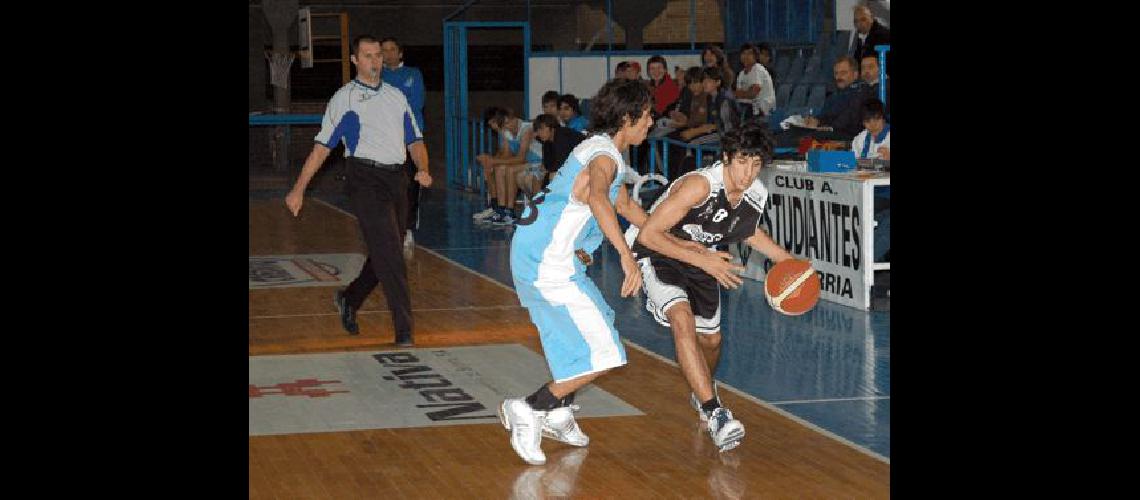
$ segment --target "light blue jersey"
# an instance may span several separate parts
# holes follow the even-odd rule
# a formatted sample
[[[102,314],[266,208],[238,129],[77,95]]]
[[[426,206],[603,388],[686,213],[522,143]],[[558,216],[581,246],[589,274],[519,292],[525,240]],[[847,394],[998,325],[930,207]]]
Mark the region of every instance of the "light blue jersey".
[[[503,134],[507,141],[509,150],[512,155],[517,155],[521,146],[522,137],[533,128],[532,122],[520,120],[519,131],[517,135],[511,133],[509,129],[503,128]],[[528,164],[542,164],[542,143],[533,137],[526,153],[525,159]]]
[[[575,250],[580,249],[591,255],[599,246],[604,237],[588,205],[572,198],[572,186],[579,173],[586,169],[590,161],[600,155],[609,156],[617,166],[616,174],[609,187],[608,196],[611,204],[615,201],[626,167],[610,136],[599,134],[586,139],[574,149],[548,186],[549,192],[536,196],[535,203],[527,206],[522,213],[511,244],[511,268],[515,281],[531,286],[547,286],[566,283],[573,279],[585,280],[585,266],[575,257]],[[525,306],[534,297],[524,296],[520,289],[520,298]]]
[[[626,364],[626,355],[613,324],[614,312],[604,301],[597,287],[585,272],[585,265],[574,255],[577,249],[592,255],[600,245],[604,236],[588,205],[573,198],[572,189],[575,179],[599,155],[609,156],[617,167],[608,192],[609,203],[615,202],[626,168],[621,155],[608,135],[600,134],[586,139],[573,150],[544,193],[537,196],[523,211],[511,243],[511,267],[516,293],[538,328],[548,364],[557,382]]]

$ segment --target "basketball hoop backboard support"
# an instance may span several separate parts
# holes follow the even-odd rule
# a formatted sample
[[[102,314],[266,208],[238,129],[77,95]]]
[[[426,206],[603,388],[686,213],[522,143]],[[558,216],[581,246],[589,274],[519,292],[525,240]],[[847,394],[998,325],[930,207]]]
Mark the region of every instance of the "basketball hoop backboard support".
[[[297,55],[300,60],[302,68],[313,68],[312,40],[312,25],[311,21],[312,17],[310,7],[305,7],[298,10],[299,46]]]

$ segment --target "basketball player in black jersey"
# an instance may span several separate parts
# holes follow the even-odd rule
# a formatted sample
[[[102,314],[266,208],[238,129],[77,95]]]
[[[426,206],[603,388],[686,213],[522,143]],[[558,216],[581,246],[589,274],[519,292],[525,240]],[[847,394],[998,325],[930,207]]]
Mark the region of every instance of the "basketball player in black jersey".
[[[739,445],[745,433],[742,424],[733,418],[731,411],[722,407],[712,380],[720,355],[720,285],[735,290],[742,282],[743,267],[732,263],[732,255],[715,247],[744,241],[776,262],[794,257],[758,228],[768,191],[757,178],[761,167],[771,161],[774,140],[766,129],[751,123],[725,134],[721,141],[723,153],[722,160],[709,167],[686,174],[675,181],[650,210],[650,216],[640,229],[631,226],[626,236],[641,267],[647,299],[646,306],[660,324],[672,328],[679,365],[692,391],[691,401],[720,451],[725,452]],[[677,240],[699,243],[707,248],[678,244]]]

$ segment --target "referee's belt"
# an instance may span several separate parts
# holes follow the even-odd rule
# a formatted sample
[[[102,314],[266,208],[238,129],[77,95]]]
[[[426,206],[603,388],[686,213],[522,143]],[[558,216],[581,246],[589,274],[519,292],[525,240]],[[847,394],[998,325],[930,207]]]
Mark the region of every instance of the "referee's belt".
[[[403,164],[387,164],[364,158],[358,157],[348,157],[348,160],[363,165],[384,170],[395,171],[401,171],[405,168]]]

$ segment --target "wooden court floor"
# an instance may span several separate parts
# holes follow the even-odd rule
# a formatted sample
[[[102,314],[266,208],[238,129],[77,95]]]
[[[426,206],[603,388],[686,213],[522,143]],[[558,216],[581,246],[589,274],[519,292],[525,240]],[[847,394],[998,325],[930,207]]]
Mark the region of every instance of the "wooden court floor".
[[[731,391],[721,391],[722,400],[745,425],[748,433],[741,447],[723,454],[717,452],[688,403],[688,388],[677,367],[627,344],[629,364],[603,377],[595,384],[644,412],[644,416],[585,418],[578,421],[592,442],[583,450],[545,439],[546,466],[528,466],[511,450],[507,433],[497,422],[488,424],[249,437],[249,498],[889,498],[890,465],[852,448]],[[473,273],[420,247],[408,267],[417,347],[517,343],[541,353],[537,333],[510,288]],[[393,329],[381,291],[373,292],[358,315],[362,333],[354,337],[343,332],[331,300],[332,287],[296,288],[249,291],[249,355],[393,349]],[[290,216],[280,200],[251,200],[249,207],[249,255],[365,252],[354,218],[309,197],[298,220]]]

